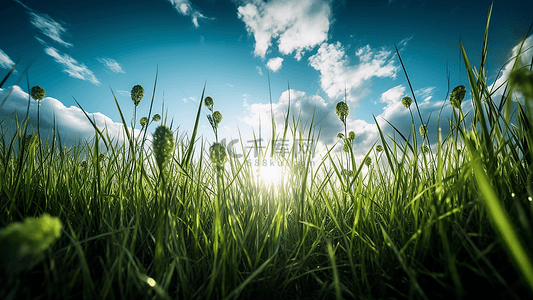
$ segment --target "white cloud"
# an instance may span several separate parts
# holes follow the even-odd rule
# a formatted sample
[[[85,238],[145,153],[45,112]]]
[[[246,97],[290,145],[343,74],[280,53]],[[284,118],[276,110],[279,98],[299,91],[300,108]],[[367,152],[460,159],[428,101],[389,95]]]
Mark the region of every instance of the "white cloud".
[[[47,135],[51,137],[55,119],[55,125],[63,143],[73,146],[77,144],[80,140],[89,140],[94,137],[95,131],[93,127],[81,109],[75,106],[67,107],[63,105],[60,101],[51,97],[45,97],[40,103],[40,130],[43,140]],[[13,86],[12,91],[10,95],[0,111],[0,120],[9,115],[11,119],[15,114],[21,121],[26,115],[29,95],[17,86]],[[106,129],[110,137],[120,142],[124,140],[124,126],[120,123],[115,123],[113,120],[101,113],[97,112],[87,114],[94,121],[100,130]],[[29,115],[35,131],[37,125],[37,109],[39,102],[30,99]],[[0,89],[0,99],[4,99],[5,95],[9,92],[9,89]],[[9,117],[8,121],[3,123],[4,129],[9,122]],[[138,129],[135,134],[139,134]]]
[[[271,71],[276,72],[282,67],[283,58],[279,57],[275,57],[277,58],[272,58],[267,62],[267,66]]]
[[[409,37],[405,38],[400,41],[398,45],[400,48],[399,50],[400,52],[403,51],[406,47],[408,43],[414,36],[414,34]]]
[[[62,54],[58,52],[56,48],[50,47],[45,48],[45,53],[54,58],[57,63],[61,64],[65,73],[69,74],[69,76],[83,80],[88,80],[96,85],[100,85],[100,83],[94,75],[84,64],[79,62],[67,54]]]
[[[29,7],[24,4],[18,0],[13,0],[25,8],[30,16],[30,23],[36,28],[43,34],[47,36],[51,39],[60,44],[66,47],[72,47],[73,45],[62,38],[63,35],[68,35],[67,30],[63,26],[63,25],[56,21],[46,14],[40,13]]]
[[[342,124],[334,112],[333,104],[326,103],[324,99],[317,95],[309,95],[302,91],[295,90],[291,89],[282,93],[277,103],[272,103],[272,109],[278,133],[282,132],[289,103],[289,95],[290,97],[290,114],[289,118],[291,125],[293,117],[301,123],[306,129],[310,125],[314,114],[314,122],[313,127],[317,129],[320,128],[322,139],[328,143],[332,143],[335,139],[336,135],[342,128]],[[246,105],[247,113],[245,117],[239,119],[257,130],[261,121],[263,130],[270,130],[271,108],[270,104],[255,103]]]
[[[272,39],[277,39],[278,49],[281,54],[286,55],[294,53],[297,60],[300,60],[305,51],[310,50],[327,40],[327,36],[329,29],[332,14],[330,5],[330,1],[320,0],[302,0],[298,1],[288,0],[273,0],[268,2],[257,0],[247,0],[245,5],[238,7],[238,17],[246,24],[246,28],[249,33],[254,35],[255,41],[255,55],[264,58],[268,50],[272,44]]]
[[[182,98],[181,100],[185,103],[187,103],[189,101],[196,102],[196,99],[193,97],[188,97],[186,98]]]
[[[106,67],[110,70],[116,73],[124,73],[121,66],[116,60],[108,58],[97,58],[98,61],[102,63]]]
[[[259,75],[262,76],[263,75],[262,68],[258,66],[256,66],[256,69]]]
[[[489,85],[489,91],[494,92],[499,87],[506,82],[516,62],[516,68],[528,66],[532,63],[533,51],[533,35],[525,39],[524,44],[521,42],[514,46],[512,50],[511,50],[509,63],[503,68],[501,75],[490,87]],[[500,88],[497,95],[501,96],[503,89]],[[516,58],[521,50],[518,61],[517,62]],[[493,99],[501,98],[493,95]]]
[[[356,50],[355,54],[359,61],[358,65],[351,65],[343,47],[339,42],[332,44],[323,43],[317,53],[309,58],[309,65],[320,72],[320,77],[321,87],[331,99],[338,99],[344,96],[345,88],[348,95],[348,101],[352,102],[356,102],[364,97],[369,91],[366,83],[373,77],[386,77],[395,78],[398,69],[391,58],[391,52],[382,49],[374,53],[369,45]]]
[[[131,96],[131,92],[130,91],[122,90],[116,90],[118,93],[124,96],[130,97]]]
[[[243,107],[249,107],[248,100],[248,98],[250,95],[246,93],[244,94],[242,94],[243,100]]]
[[[316,133],[320,132],[317,155],[324,153],[324,144],[331,148],[338,140],[336,136],[338,132],[344,132],[344,127],[334,111],[334,103],[328,103],[318,95],[309,95],[301,91],[291,90],[283,92],[277,102],[272,104],[272,110],[278,134],[282,135],[284,122],[288,107],[290,94],[290,114],[289,118],[291,127],[293,116],[307,130],[314,116],[313,127]],[[401,105],[401,98],[406,88],[400,85],[390,89],[382,94],[381,101],[387,104],[376,118],[385,136],[396,137],[399,143],[399,135],[392,126],[387,123],[387,120],[398,129],[405,137],[410,138],[412,130],[411,115],[408,109]],[[358,158],[365,155],[375,143],[381,144],[378,128],[375,123],[359,119],[354,119],[349,116],[347,120],[347,131],[353,131],[356,135],[353,145],[354,152]],[[428,124],[430,142],[437,143],[439,122],[438,113],[444,104],[440,121],[443,137],[449,133],[448,120],[453,114],[452,109],[448,102],[440,101],[436,102],[423,102],[418,105],[425,123],[429,120]],[[258,130],[261,121],[262,135],[268,141],[271,136],[270,128],[271,114],[271,104],[246,104],[247,112],[240,120],[251,126],[254,130]],[[416,133],[418,134],[418,128],[421,124],[417,114],[413,111]],[[465,112],[470,111],[472,107],[470,102],[464,100],[463,107]],[[342,142],[337,145],[334,151],[341,151]],[[418,143],[423,142],[417,134]],[[292,135],[289,133],[288,139],[293,139]],[[391,145],[390,139],[386,142]],[[471,122],[471,118],[465,121]]]
[[[38,29],[44,34],[56,42],[66,47],[72,47],[73,45],[63,40],[62,35],[67,33],[66,29],[60,24],[54,20],[47,14],[42,14],[34,12],[29,12],[31,19],[31,24]]]
[[[404,94],[405,90],[405,86],[399,85],[397,86],[392,88],[383,93],[381,97],[381,101],[389,105],[394,103],[401,99]]]
[[[435,87],[428,87],[420,89],[414,92],[417,97],[417,99],[422,98],[424,102],[425,101],[428,101],[432,99],[432,95],[435,89]]]
[[[308,126],[311,120],[313,111],[316,111],[314,127],[321,130],[319,145],[325,143],[330,146],[337,141],[336,134],[344,130],[342,124],[334,113],[333,104],[325,102],[320,96],[310,95],[300,91],[290,90],[291,106],[290,121],[293,116]],[[389,145],[393,146],[388,136],[395,138],[396,142],[402,143],[400,136],[390,124],[394,126],[401,134],[412,141],[413,121],[418,144],[422,143],[418,130],[421,124],[416,107],[412,106],[413,119],[409,110],[402,106],[401,101],[407,89],[402,85],[397,85],[382,93],[381,101],[386,104],[376,119]],[[436,88],[431,86],[414,91],[418,99],[425,99],[417,103],[424,123],[427,124],[429,130],[428,134],[431,144],[436,145],[440,126],[443,139],[449,134],[449,120],[453,115],[453,109],[448,100],[429,101]],[[347,121],[347,130],[355,133],[354,147],[355,155],[360,156],[366,154],[374,143],[382,144],[378,130],[375,123],[349,117]],[[269,104],[248,104],[248,110],[246,116],[241,119],[257,131],[260,119],[263,123],[263,137],[271,135],[264,131],[269,129],[271,108]],[[278,132],[283,129],[284,117],[287,111],[288,103],[288,90],[280,96],[277,102],[272,104],[273,111]],[[519,66],[528,66],[531,62],[533,55],[533,37],[529,37],[525,42],[522,51],[529,49],[520,56]],[[489,86],[489,90],[493,91],[506,81],[511,70],[514,60],[513,60],[503,69],[502,76]],[[464,124],[472,124],[472,103],[469,92],[462,104],[462,109],[467,116]],[[504,88],[500,88],[493,95],[493,99],[498,106]],[[369,53],[371,49],[363,46],[363,50],[358,50],[361,56],[366,57],[364,53]],[[511,57],[518,55],[519,46],[515,46],[512,50]],[[344,53],[331,53],[338,55],[336,61],[344,57]],[[367,62],[369,63],[376,59],[375,55]],[[340,63],[337,67],[348,66]],[[337,146],[336,151],[340,151],[341,147]],[[351,110],[354,107],[349,103]],[[470,90],[466,83],[468,92]]]
[[[189,0],[169,0],[169,1],[180,14],[184,16],[190,16],[193,23],[196,28],[200,27],[199,26],[198,19],[209,19],[201,13],[200,13],[198,9],[194,8]]]
[[[0,67],[1,67],[5,69],[11,69],[14,64],[14,63],[8,55],[1,49],[0,50]]]

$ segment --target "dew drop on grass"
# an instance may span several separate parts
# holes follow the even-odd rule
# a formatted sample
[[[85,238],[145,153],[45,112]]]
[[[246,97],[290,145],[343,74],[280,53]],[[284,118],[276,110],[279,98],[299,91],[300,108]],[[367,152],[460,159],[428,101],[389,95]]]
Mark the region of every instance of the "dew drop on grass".
[[[156,284],[156,282],[153,278],[149,277],[148,277],[146,281],[148,284],[149,285],[152,287],[154,287]]]

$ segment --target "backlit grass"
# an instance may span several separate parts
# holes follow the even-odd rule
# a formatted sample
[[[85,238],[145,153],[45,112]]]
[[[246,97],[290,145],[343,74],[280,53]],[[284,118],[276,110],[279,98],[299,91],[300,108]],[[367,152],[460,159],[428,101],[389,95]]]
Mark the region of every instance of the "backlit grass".
[[[345,123],[350,110],[346,102],[338,102],[335,111],[346,130],[338,135],[341,152],[331,149],[316,165],[311,162],[311,152],[290,152],[275,158],[283,162],[282,180],[258,180],[255,168],[246,162],[252,151],[245,151],[245,157],[238,159],[227,153],[216,131],[225,110],[203,92],[189,140],[152,109],[140,120],[140,135],[130,130],[113,94],[125,128],[125,143],[118,143],[97,127],[92,141],[65,148],[56,134],[41,142],[28,119],[12,121],[0,120],[0,243],[1,262],[0,297],[4,299],[423,299],[493,298],[518,299],[533,297],[532,232],[533,198],[533,127],[532,123],[533,80],[532,66],[515,66],[509,80],[499,88],[504,90],[502,99],[493,99],[484,75],[487,46],[488,20],[481,63],[475,72],[461,46],[469,84],[453,89],[449,98],[454,115],[440,115],[440,125],[448,124],[450,132],[446,137],[439,133],[437,141],[429,141],[428,132],[439,129],[413,126],[410,136],[393,140],[378,127],[381,137],[362,159],[354,155],[353,134]],[[273,139],[286,139],[287,132],[309,140],[319,139],[312,123],[304,129],[297,120],[288,120],[288,110],[284,128],[273,133]],[[212,144],[196,136],[204,107],[216,139]],[[415,95],[401,100],[414,117],[422,120]],[[144,97],[144,88],[135,85],[132,99],[135,108]],[[146,137],[149,122],[158,124],[151,143]],[[461,101],[472,98],[473,111],[462,112]],[[269,158],[274,142],[258,155]],[[37,89],[36,97],[42,99],[45,92]],[[472,115],[472,123],[466,121],[466,114]],[[156,84],[150,101],[153,105]]]

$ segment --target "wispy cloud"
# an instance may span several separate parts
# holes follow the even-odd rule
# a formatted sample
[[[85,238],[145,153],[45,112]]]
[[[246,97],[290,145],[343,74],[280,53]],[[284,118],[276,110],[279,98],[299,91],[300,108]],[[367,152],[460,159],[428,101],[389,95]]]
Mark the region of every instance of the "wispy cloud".
[[[63,71],[73,78],[77,78],[83,80],[88,80],[96,85],[100,85],[100,83],[93,73],[84,64],[79,62],[67,54],[62,54],[56,49],[52,47],[48,47],[44,49],[45,53],[54,58],[56,62],[60,64],[63,68]]]
[[[108,58],[97,58],[98,61],[102,63],[106,67],[110,70],[116,73],[124,73],[124,72],[121,66],[116,60]]]
[[[434,91],[437,88],[433,87],[426,87],[415,91],[415,95],[417,96],[417,100],[419,98],[423,100],[423,101],[427,101],[431,100],[433,96],[432,95]]]
[[[267,66],[271,71],[276,72],[282,67],[283,58],[279,57],[275,57],[277,58],[272,58],[268,60],[267,65]]]
[[[401,51],[405,50],[406,47],[409,42],[414,36],[414,34],[409,37],[407,37],[401,40],[398,44],[399,48],[400,48],[399,51]]]
[[[405,90],[405,86],[399,85],[390,89],[383,93],[380,100],[388,105],[394,104],[400,100],[404,94]]]
[[[262,68],[258,66],[256,66],[256,69],[259,75],[262,76],[263,75]]]
[[[73,45],[63,40],[62,35],[66,34],[67,30],[60,24],[54,20],[47,14],[42,14],[34,12],[29,12],[31,19],[31,24],[38,29],[44,34],[56,42],[66,47],[72,47]]]
[[[63,25],[56,21],[47,14],[40,13],[29,7],[18,0],[13,0],[25,8],[30,16],[30,23],[43,34],[58,43],[66,47],[72,47],[73,45],[63,39],[63,36],[68,34],[67,30],[63,26]]]
[[[131,93],[130,91],[122,90],[116,90],[118,93],[124,96],[128,96],[128,98],[131,94]]]
[[[398,69],[391,58],[391,52],[384,49],[374,52],[369,45],[358,49],[355,54],[360,64],[352,65],[341,44],[338,42],[334,44],[323,43],[320,47],[317,53],[309,58],[309,65],[320,72],[320,78],[321,88],[327,93],[328,97],[335,100],[344,97],[345,89],[348,94],[348,101],[356,102],[365,96],[369,93],[367,82],[373,77],[386,77],[395,78]]]
[[[197,102],[195,98],[193,97],[186,97],[188,98],[184,98],[180,99],[185,103],[188,103],[188,101]]]
[[[191,19],[195,27],[198,28],[199,26],[198,19],[209,19],[209,18],[203,15],[198,9],[194,8],[189,0],[169,0],[169,1],[180,14],[184,16],[188,16],[192,18]]]
[[[244,5],[238,7],[238,17],[246,24],[246,28],[249,33],[254,35],[255,41],[255,55],[264,58],[268,50],[272,44],[272,39],[277,39],[278,49],[281,54],[286,55],[294,53],[297,60],[300,60],[306,50],[310,50],[326,41],[332,15],[330,1],[316,0],[302,0],[298,1],[288,0],[274,0],[269,2],[254,0],[246,0]]]
[[[61,52],[55,48],[48,45],[48,43],[39,37],[35,36],[35,37],[44,48],[44,52],[48,55],[54,58],[54,60],[62,66],[64,72],[68,74],[69,76],[83,80],[88,80],[98,86],[100,83],[93,73],[84,64],[79,62],[68,54]],[[28,12],[31,18],[30,20],[31,24],[43,34],[60,44],[68,48],[74,45],[63,40],[62,36],[67,34],[67,30],[59,23],[51,18],[49,15],[40,13],[22,3],[18,0],[13,0],[22,5]]]
[[[14,64],[14,63],[10,57],[1,49],[0,50],[0,67],[2,67],[4,69],[11,69]]]

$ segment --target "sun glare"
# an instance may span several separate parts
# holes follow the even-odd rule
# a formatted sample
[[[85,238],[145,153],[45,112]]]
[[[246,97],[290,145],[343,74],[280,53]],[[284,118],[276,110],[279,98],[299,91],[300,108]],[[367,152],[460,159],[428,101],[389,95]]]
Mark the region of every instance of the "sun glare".
[[[258,177],[261,181],[267,185],[271,185],[272,183],[275,187],[276,186],[280,183],[283,177],[283,174],[282,167],[276,166],[262,166],[256,170],[258,175]]]

